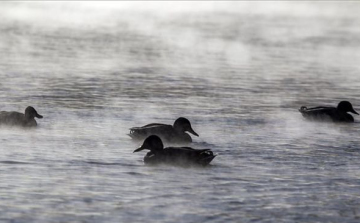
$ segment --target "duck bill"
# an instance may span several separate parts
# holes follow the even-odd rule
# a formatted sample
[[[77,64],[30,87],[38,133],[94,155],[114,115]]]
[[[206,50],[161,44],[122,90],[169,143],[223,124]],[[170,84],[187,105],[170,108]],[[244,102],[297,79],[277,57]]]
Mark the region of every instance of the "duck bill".
[[[141,147],[140,147],[137,149],[133,151],[133,153],[141,151],[145,149],[142,145]]]
[[[199,135],[191,128],[187,131],[194,135],[199,137]]]
[[[38,114],[36,114],[35,117],[40,118],[40,119],[44,117],[43,116]]]
[[[358,114],[360,113],[357,113],[353,108],[350,112],[354,114],[360,115]]]

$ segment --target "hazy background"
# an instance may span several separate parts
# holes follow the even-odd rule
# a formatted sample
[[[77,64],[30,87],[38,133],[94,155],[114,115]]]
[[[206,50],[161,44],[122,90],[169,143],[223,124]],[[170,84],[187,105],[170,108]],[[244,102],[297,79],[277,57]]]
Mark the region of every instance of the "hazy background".
[[[360,7],[359,2],[250,2],[0,2],[0,110],[23,111],[30,104],[45,118],[38,120],[39,128],[31,130],[0,127],[0,222],[192,222],[358,222],[360,198],[359,116],[353,125],[340,125],[306,122],[297,110],[300,106],[327,105],[336,106],[340,100],[349,100],[359,113]],[[150,167],[144,166],[142,159],[145,153],[131,153],[142,142],[132,142],[127,135],[130,127],[144,125],[153,122],[172,123],[179,116],[187,117],[200,135],[191,146],[195,148],[210,148],[218,155],[209,168],[178,168],[166,166]]]

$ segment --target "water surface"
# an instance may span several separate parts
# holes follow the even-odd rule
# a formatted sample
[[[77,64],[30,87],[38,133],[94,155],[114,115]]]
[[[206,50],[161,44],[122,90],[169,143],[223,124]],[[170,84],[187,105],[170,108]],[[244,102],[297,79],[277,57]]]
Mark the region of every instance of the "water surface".
[[[360,110],[359,91],[360,31],[359,4],[354,2],[339,3],[335,2],[312,3],[306,2],[268,4],[260,2],[182,4],[178,3],[87,3],[2,2],[0,6],[0,92],[1,110],[22,111],[30,104],[45,118],[38,120],[38,128],[30,130],[0,127],[0,222],[247,222],[358,222],[360,217],[360,134],[360,116],[353,125],[305,122],[297,110],[300,106],[328,105],[335,106],[341,100],[351,101],[356,111]],[[143,125],[153,122],[172,123],[179,116],[187,117],[200,135],[191,146],[195,148],[210,148],[218,155],[208,168],[179,168],[167,166],[146,167],[142,161],[144,153],[132,153],[139,145],[127,136],[130,127]]]

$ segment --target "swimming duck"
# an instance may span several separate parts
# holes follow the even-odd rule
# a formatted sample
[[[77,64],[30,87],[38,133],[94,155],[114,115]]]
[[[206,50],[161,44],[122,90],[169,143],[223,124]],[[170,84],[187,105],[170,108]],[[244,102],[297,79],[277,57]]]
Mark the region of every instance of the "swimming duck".
[[[157,135],[164,141],[168,143],[191,143],[192,139],[190,135],[186,133],[186,131],[196,136],[199,136],[192,128],[189,120],[185,118],[181,117],[174,122],[173,126],[165,124],[158,123],[154,123],[150,124],[140,127],[136,127],[130,128],[130,132],[129,136],[133,139],[138,140],[143,140],[147,137],[151,135]]]
[[[304,106],[302,106],[299,110],[303,116],[304,117],[310,120],[326,121],[341,122],[354,122],[354,120],[353,116],[347,113],[348,112],[359,115],[353,108],[351,103],[347,101],[341,101],[338,105],[337,107],[318,107],[308,108]]]
[[[133,152],[138,152],[145,149],[151,150],[145,155],[144,160],[145,164],[165,164],[185,166],[197,165],[206,166],[216,157],[210,149],[195,149],[188,147],[170,147],[164,148],[162,141],[159,137],[155,135],[150,135],[152,136],[147,137],[141,146]]]
[[[43,116],[39,115],[35,109],[31,106],[28,106],[25,110],[25,114],[18,112],[13,111],[11,112],[4,111],[0,111],[0,125],[5,124],[3,125],[8,125],[26,127],[33,127],[37,126],[37,121],[33,118],[43,118]]]

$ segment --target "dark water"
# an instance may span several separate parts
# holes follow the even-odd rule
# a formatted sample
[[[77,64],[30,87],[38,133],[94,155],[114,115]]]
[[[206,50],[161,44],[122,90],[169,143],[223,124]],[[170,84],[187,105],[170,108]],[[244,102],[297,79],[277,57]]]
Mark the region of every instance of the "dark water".
[[[342,100],[352,101],[356,111],[360,110],[360,28],[359,2],[323,2],[233,3],[151,3],[99,3],[1,2],[0,7],[0,110],[22,111],[30,104],[44,117],[35,131],[1,127],[0,135],[0,222],[271,222],[360,222],[360,116],[352,126],[305,122],[297,110],[302,105],[335,105]],[[209,168],[179,168],[167,166],[147,167],[142,162],[143,154],[131,152],[140,145],[127,136],[128,128],[154,122],[172,123],[179,116],[187,117],[200,137],[194,139],[193,148],[210,148],[218,154]]]

